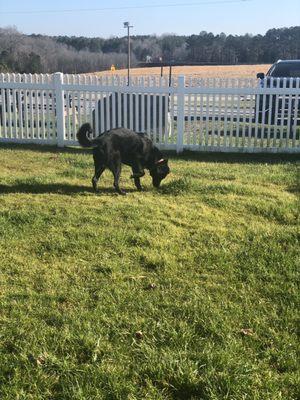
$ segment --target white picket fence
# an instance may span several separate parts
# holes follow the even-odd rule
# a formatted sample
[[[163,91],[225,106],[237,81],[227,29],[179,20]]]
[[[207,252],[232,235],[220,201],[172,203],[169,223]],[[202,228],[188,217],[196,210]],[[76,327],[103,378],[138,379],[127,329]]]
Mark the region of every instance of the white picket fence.
[[[37,143],[62,146],[77,145],[76,133],[80,125],[88,121],[92,124],[96,136],[106,130],[118,127],[125,127],[140,132],[146,132],[161,149],[181,151],[185,149],[201,151],[244,152],[300,152],[300,79],[272,79],[267,85],[255,79],[203,79],[181,76],[173,78],[170,85],[167,77],[133,77],[128,84],[125,77],[113,76],[99,77],[91,75],[66,75],[57,73],[50,75],[0,74],[0,142]]]

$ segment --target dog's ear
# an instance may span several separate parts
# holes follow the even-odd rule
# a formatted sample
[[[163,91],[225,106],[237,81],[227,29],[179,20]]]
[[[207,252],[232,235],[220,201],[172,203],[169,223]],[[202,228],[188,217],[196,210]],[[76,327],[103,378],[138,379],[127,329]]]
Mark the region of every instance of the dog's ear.
[[[157,165],[163,165],[168,163],[168,160],[166,159],[161,159],[157,161],[156,164]]]

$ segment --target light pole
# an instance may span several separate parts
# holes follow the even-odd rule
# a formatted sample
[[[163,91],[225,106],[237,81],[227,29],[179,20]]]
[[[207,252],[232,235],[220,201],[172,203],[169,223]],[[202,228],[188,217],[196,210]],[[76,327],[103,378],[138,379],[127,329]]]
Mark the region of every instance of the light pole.
[[[159,60],[161,68],[161,77],[163,77],[163,68],[162,57],[159,57]]]
[[[134,27],[130,25],[130,22],[124,22],[124,28],[127,28],[128,44],[128,51],[127,58],[128,74],[128,84],[129,86],[130,72],[130,28],[132,28]]]

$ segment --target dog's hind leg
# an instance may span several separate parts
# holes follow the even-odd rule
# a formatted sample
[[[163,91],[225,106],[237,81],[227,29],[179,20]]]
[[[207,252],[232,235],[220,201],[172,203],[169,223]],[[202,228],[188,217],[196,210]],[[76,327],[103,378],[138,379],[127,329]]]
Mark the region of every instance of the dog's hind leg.
[[[114,186],[116,190],[119,194],[125,195],[126,193],[125,191],[121,189],[119,185],[119,181],[121,173],[121,162],[115,162],[115,164],[113,168],[111,168],[111,170],[114,176]]]
[[[93,157],[94,159],[95,173],[92,179],[92,183],[94,191],[97,191],[97,184],[99,179],[101,175],[104,171],[106,167],[103,165],[103,161],[102,158],[99,153],[95,151]]]
[[[96,192],[98,191],[97,184],[99,179],[101,175],[104,171],[105,170],[105,166],[103,165],[99,166],[95,166],[95,174],[92,179],[92,183],[94,191]]]

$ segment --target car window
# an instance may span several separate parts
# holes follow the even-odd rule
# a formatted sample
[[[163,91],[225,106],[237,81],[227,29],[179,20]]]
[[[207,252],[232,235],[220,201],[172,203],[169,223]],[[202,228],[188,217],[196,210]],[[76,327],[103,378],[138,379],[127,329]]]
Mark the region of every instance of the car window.
[[[283,64],[277,64],[272,67],[270,71],[269,75],[273,77],[285,77],[289,78],[290,77],[295,78],[300,77],[300,65],[298,64],[285,64],[281,63]]]

